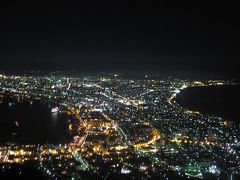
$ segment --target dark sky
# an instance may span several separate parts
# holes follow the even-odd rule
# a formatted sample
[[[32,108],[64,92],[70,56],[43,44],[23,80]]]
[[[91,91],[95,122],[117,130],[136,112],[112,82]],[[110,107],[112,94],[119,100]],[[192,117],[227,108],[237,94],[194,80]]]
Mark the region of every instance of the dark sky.
[[[103,2],[87,1],[87,3],[81,4],[61,3],[63,2],[43,4],[35,2],[26,4],[9,2],[1,4],[0,55],[0,70],[29,70],[33,69],[46,70],[63,69],[68,70],[75,69],[80,71],[103,70],[118,70],[120,71],[131,70],[169,71],[170,72],[178,71],[183,72],[188,71],[199,72],[203,73],[208,72],[218,73],[219,72],[227,74],[237,72],[237,69],[240,64],[239,42],[240,38],[239,14],[237,5],[228,3],[220,4],[220,0],[217,4],[207,2],[199,1],[199,3],[188,3],[169,1],[156,4],[150,1],[130,3],[125,3],[121,1],[110,4],[103,4]]]

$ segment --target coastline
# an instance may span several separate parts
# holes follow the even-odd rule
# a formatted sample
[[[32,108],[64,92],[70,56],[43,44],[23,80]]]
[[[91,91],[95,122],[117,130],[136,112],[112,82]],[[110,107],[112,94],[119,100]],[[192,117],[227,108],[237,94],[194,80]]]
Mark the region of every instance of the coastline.
[[[232,88],[240,88],[240,84],[223,84],[221,85],[200,86],[188,86],[187,88],[181,89],[177,89],[180,91],[171,96],[171,102],[169,103],[173,104],[172,101],[181,107],[182,108],[191,111],[200,112],[198,113],[206,115],[215,116],[224,119],[229,119],[235,121],[240,121],[236,119],[238,118],[231,118],[237,115],[234,115],[238,113],[236,111],[236,109],[233,115],[229,114],[223,114],[227,112],[221,111],[222,106],[220,106],[220,104],[224,104],[225,109],[229,109],[229,103],[228,103],[224,101],[228,98],[225,97],[227,93],[224,94],[224,90],[225,91]],[[209,96],[208,92],[206,91],[216,91],[216,89],[219,89],[217,100],[222,103],[219,103],[215,103],[216,110],[214,111],[209,110],[205,107],[199,107],[202,105],[197,104],[197,102],[194,103],[196,103],[193,107],[194,102],[193,102],[192,98],[187,98],[191,100],[188,103],[186,97],[184,98],[179,96],[187,96],[182,94],[186,92],[187,91],[191,91],[193,92],[188,92],[189,96],[194,96],[191,94],[199,94],[199,95],[196,99],[199,99],[199,96],[204,96]],[[209,99],[206,97],[204,102],[208,105],[209,109],[213,109],[211,105],[212,103],[213,105],[215,101],[211,101],[211,95]],[[230,98],[232,102],[232,106],[236,104],[238,99],[239,99],[239,96],[237,96],[237,92],[235,92],[236,99]],[[218,113],[217,111],[217,106],[221,107],[219,111]],[[231,93],[229,93],[229,97],[234,95]],[[204,92],[200,92],[200,94],[196,91],[202,91]],[[185,102],[183,103],[179,102],[181,101]],[[218,98],[221,97],[223,98]],[[209,101],[208,103],[206,102]]]

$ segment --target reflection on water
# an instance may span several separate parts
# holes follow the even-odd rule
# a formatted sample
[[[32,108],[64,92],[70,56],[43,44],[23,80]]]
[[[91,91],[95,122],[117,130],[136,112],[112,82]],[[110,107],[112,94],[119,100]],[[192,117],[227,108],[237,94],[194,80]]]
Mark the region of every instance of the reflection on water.
[[[59,117],[59,113],[57,112],[55,113],[51,113],[52,124],[55,128],[57,125]]]
[[[13,142],[27,144],[37,144],[52,143],[56,144],[69,142],[69,136],[67,132],[67,115],[64,113],[51,113],[51,108],[48,107],[48,105],[36,102],[31,103],[27,102],[21,102],[23,103],[13,101],[6,97],[0,105],[0,143]],[[10,101],[11,106],[8,105]]]

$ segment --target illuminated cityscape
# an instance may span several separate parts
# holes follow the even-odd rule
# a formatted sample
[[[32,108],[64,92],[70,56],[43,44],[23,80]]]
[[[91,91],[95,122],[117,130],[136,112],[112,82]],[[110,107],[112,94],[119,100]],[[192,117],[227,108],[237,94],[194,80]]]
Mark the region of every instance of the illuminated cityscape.
[[[53,114],[66,114],[68,118],[66,130],[71,138],[68,143],[50,144],[35,144],[3,143],[0,147],[0,166],[2,172],[8,171],[12,164],[28,164],[40,170],[44,176],[50,179],[110,179],[114,178],[125,179],[182,179],[233,178],[240,178],[240,130],[238,125],[230,120],[181,107],[176,100],[176,96],[183,90],[190,87],[205,87],[229,85],[240,85],[234,81],[220,80],[209,80],[203,81],[185,80],[173,78],[159,79],[152,79],[147,76],[141,79],[124,78],[116,74],[109,74],[79,77],[55,75],[50,76],[28,75],[19,76],[0,74],[0,102],[2,103],[7,96],[10,100],[8,106],[14,106],[15,102],[40,103],[50,105],[49,110]],[[20,127],[22,123],[15,121],[16,128]]]
[[[0,27],[0,180],[24,179],[37,180],[205,180],[240,180],[240,113],[239,109],[240,95],[240,12],[237,2],[231,1],[146,1],[101,1],[15,1],[5,1],[1,2]]]

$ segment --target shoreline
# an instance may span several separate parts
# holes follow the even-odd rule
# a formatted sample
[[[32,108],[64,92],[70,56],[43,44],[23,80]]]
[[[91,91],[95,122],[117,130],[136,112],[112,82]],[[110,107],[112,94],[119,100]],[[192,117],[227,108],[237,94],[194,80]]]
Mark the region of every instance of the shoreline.
[[[190,106],[188,102],[187,104],[189,105],[184,105],[180,103],[179,102],[179,98],[177,98],[178,95],[182,93],[183,89],[179,89],[178,88],[179,92],[174,94],[171,96],[171,100],[170,104],[173,105],[172,101],[174,100],[174,104],[175,103],[181,107],[181,108],[192,111],[196,111],[200,113],[201,114],[206,115],[215,116],[219,118],[225,119],[229,119],[239,123],[239,119],[236,119],[230,116],[236,116],[233,114],[231,115],[223,113],[218,113],[223,111],[215,112],[211,112],[208,110],[204,110],[201,108],[194,108],[191,104]],[[229,87],[233,88],[234,86],[239,87],[240,87],[240,84],[236,83],[237,84],[226,84],[218,85],[200,86],[188,86],[187,88],[183,88],[186,90],[187,89],[204,88],[225,88]],[[236,100],[233,101],[236,102]]]

